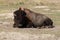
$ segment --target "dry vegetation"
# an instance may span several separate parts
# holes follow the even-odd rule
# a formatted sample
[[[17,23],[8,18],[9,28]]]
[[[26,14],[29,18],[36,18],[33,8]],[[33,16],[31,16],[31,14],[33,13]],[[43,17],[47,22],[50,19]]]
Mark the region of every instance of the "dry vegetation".
[[[60,0],[35,0],[37,1],[33,0],[32,1],[30,0],[0,0],[0,40],[60,40]],[[13,26],[13,14],[14,10],[18,9],[19,7],[23,7],[31,9],[32,11],[36,11],[35,12],[44,14],[52,19],[54,23],[55,27],[55,28],[48,29],[48,28],[39,29],[35,28],[23,28],[25,29],[19,28],[15,28],[11,27]],[[9,36],[8,37],[8,35],[9,35]],[[12,35],[13,35],[13,36],[12,37]]]

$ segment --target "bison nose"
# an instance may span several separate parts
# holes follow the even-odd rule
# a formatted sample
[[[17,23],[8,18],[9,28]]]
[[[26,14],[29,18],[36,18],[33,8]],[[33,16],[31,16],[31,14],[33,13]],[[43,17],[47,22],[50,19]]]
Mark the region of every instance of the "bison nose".
[[[22,26],[22,24],[17,25],[20,26]]]

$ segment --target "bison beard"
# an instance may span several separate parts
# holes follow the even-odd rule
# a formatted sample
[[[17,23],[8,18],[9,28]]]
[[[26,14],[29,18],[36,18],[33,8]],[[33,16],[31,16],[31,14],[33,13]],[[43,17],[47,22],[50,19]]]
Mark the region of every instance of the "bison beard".
[[[23,12],[25,11],[22,11],[20,8],[18,11],[17,9],[14,13],[14,22],[13,27],[24,28],[28,28],[32,27],[33,24],[32,23],[25,15],[27,15]]]
[[[55,27],[53,25],[53,21],[49,18],[46,16],[45,15],[36,13],[30,10],[25,8],[21,8],[21,11],[25,12],[23,13],[27,15],[25,16],[30,19],[28,20],[31,20],[34,25],[35,28],[39,27],[38,28],[44,27],[45,28],[46,27],[51,28]]]

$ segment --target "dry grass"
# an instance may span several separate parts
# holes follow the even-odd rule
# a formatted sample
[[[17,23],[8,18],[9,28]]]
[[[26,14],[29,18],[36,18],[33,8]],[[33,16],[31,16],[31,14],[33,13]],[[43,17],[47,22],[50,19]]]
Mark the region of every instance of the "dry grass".
[[[21,40],[27,39],[26,40],[60,40],[59,38],[60,38],[60,0],[56,0],[54,1],[54,0],[37,0],[35,1],[35,0],[33,0],[31,1],[31,0],[10,0],[8,1],[8,0],[0,0],[0,35],[1,37],[0,37],[0,40],[18,40],[19,39],[20,40],[20,37],[22,38]],[[18,9],[19,7],[25,7],[31,9],[33,11],[38,13],[41,13],[51,18],[53,21],[54,22],[55,28],[48,29],[49,28],[37,29],[37,28],[24,28],[23,30],[22,28],[13,28],[13,12],[14,12],[14,10]],[[42,35],[44,38],[41,39]],[[36,6],[39,6],[39,7],[35,8]],[[53,34],[54,36],[52,37]],[[45,6],[47,6],[46,8]],[[4,33],[2,34],[2,32]],[[48,35],[50,35],[49,37]],[[22,37],[23,35],[24,37]],[[43,7],[40,7],[43,6]],[[55,1],[57,1],[55,2]],[[12,33],[12,32],[14,32]],[[19,34],[21,34],[19,35]],[[14,35],[12,36],[12,35]],[[22,35],[20,36],[20,35]],[[26,37],[26,36],[28,36]],[[29,37],[27,38],[27,37]],[[48,37],[46,38],[46,37]],[[56,38],[56,37],[58,37]],[[23,39],[23,38],[25,38]],[[10,33],[11,32],[11,33]],[[2,34],[2,35],[1,34]],[[9,35],[9,36],[8,35]],[[7,37],[8,36],[8,37]],[[19,37],[18,36],[19,36]],[[12,38],[13,37],[13,38]],[[59,38],[58,38],[59,37]]]
[[[1,32],[0,35],[1,33],[0,38],[2,40],[58,40],[57,37],[53,34],[42,34],[38,35],[34,34],[23,33],[17,32]],[[7,33],[7,34],[6,35],[6,33]],[[52,37],[51,38],[51,36],[52,36]]]

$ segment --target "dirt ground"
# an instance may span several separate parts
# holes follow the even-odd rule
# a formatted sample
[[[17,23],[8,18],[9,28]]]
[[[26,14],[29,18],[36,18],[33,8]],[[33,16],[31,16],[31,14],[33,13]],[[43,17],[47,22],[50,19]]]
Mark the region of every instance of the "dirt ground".
[[[40,29],[36,28],[13,28],[13,22],[14,24],[13,19],[13,13],[4,13],[0,14],[0,40],[60,40],[60,25],[55,25],[55,27],[53,28],[44,28]]]

